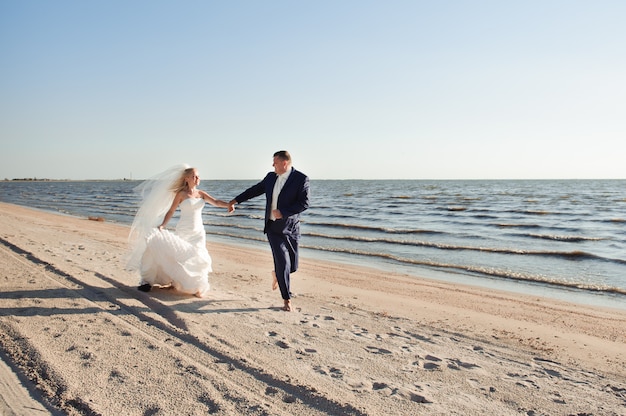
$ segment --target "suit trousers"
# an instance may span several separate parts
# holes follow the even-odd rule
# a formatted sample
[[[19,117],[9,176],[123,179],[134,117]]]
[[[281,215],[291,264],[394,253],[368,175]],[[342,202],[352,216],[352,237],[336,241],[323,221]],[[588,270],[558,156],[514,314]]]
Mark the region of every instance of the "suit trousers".
[[[282,298],[285,300],[291,299],[290,282],[290,273],[297,271],[298,265],[298,239],[293,236],[285,234],[272,232],[271,230],[267,232],[267,236],[272,252],[274,262],[275,272]]]

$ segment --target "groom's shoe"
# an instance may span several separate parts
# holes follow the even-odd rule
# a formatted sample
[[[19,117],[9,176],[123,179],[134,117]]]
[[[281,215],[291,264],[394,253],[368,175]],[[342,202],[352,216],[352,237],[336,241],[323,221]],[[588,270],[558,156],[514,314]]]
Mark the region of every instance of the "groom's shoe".
[[[143,292],[150,292],[151,288],[151,285],[146,283],[139,286],[138,285],[138,290],[142,291]]]

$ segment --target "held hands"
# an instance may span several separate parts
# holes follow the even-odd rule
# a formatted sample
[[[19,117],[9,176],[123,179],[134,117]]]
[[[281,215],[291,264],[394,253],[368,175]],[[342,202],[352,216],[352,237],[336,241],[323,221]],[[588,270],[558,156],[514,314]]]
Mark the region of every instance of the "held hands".
[[[235,207],[234,207],[237,202],[236,200],[232,200],[228,203],[227,210],[228,208],[228,213],[231,213],[235,211]]]

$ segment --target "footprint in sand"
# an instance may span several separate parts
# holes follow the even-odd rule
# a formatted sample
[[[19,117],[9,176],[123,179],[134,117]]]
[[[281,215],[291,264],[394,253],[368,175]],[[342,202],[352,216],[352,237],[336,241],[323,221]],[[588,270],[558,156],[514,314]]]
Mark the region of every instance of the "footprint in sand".
[[[426,370],[439,370],[441,366],[438,363],[443,361],[439,358],[434,356],[428,355],[426,355],[424,359],[427,362],[424,362],[423,367]]]
[[[396,386],[389,384],[385,382],[374,382],[372,385],[372,390],[388,396],[398,396],[417,403],[432,403],[432,401],[426,398],[424,395],[401,386]]]
[[[366,349],[368,352],[376,354],[392,354],[392,351],[385,349],[372,346],[367,346]]]
[[[487,387],[481,384],[480,380],[472,378],[470,378],[466,380],[469,385],[474,388],[481,391],[486,394],[487,393],[494,393],[497,391],[495,387],[491,386]]]
[[[341,379],[344,375],[342,370],[335,367],[331,367],[329,370],[330,376],[333,378]]]
[[[452,359],[448,364],[448,368],[455,370],[466,369],[472,369],[481,368],[478,365],[461,361],[461,360],[456,359]]]
[[[515,385],[526,388],[533,387],[539,388],[538,387],[534,381],[529,378],[529,375],[526,374],[522,375],[518,373],[506,373],[507,377],[511,378],[515,383]]]
[[[93,361],[95,361],[95,355],[92,353],[88,351],[84,351],[80,353],[80,357],[83,361],[83,366],[85,367],[89,367],[91,366]]]
[[[365,380],[359,379],[344,379],[345,383],[349,386],[350,386],[351,390],[358,393],[365,393],[371,390],[372,390],[372,384],[369,382]]]
[[[280,340],[275,343],[275,344],[281,348],[284,349],[289,349],[290,347],[290,346],[287,342]]]
[[[415,339],[419,341],[435,344],[435,342],[430,338],[413,332],[406,330],[402,332],[406,335],[406,336],[412,338],[410,339]]]
[[[283,349],[287,349],[291,348],[291,347],[288,342],[287,342],[283,340],[279,340],[275,342],[275,346],[276,345]],[[274,331],[270,331],[265,334],[270,337],[274,337],[278,336],[278,333]]]
[[[127,378],[127,377],[118,370],[112,369],[109,375],[109,381],[112,382],[116,382],[121,384],[125,382]]]
[[[535,357],[534,360],[533,366],[535,366],[535,363],[539,363],[538,367],[538,371],[551,377],[560,378],[564,378],[560,371],[556,370],[557,369],[548,368],[548,365],[555,367],[561,368],[561,364],[552,360],[540,358],[541,357]]]
[[[387,335],[389,337],[392,339],[399,339],[405,341],[411,341],[411,337],[408,336],[397,332],[388,332]]]
[[[353,329],[352,334],[358,337],[368,338],[372,338],[372,337],[369,333],[369,331],[365,328],[360,327],[356,325],[353,325]]]
[[[316,366],[312,368],[318,373],[324,375],[329,375],[333,378],[337,379],[341,379],[345,376],[342,370],[336,367],[324,368],[320,366]]]
[[[331,316],[325,316],[317,315],[313,316],[306,314],[305,315],[304,319],[303,319],[299,322],[304,325],[311,325],[312,327],[319,328],[320,326],[319,321],[335,321],[335,318]]]
[[[323,375],[327,375],[327,371],[325,370],[320,366],[316,366],[312,368],[314,369],[314,371],[318,373]]]

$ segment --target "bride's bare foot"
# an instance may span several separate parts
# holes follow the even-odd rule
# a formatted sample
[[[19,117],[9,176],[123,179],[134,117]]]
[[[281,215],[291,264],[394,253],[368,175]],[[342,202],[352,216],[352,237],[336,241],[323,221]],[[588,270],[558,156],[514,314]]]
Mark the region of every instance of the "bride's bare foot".
[[[276,290],[278,287],[278,283],[277,278],[275,272],[276,271],[272,271],[273,280],[272,285],[272,290]]]
[[[283,311],[290,312],[292,311],[292,306],[290,300],[284,300],[284,307],[282,309]]]

